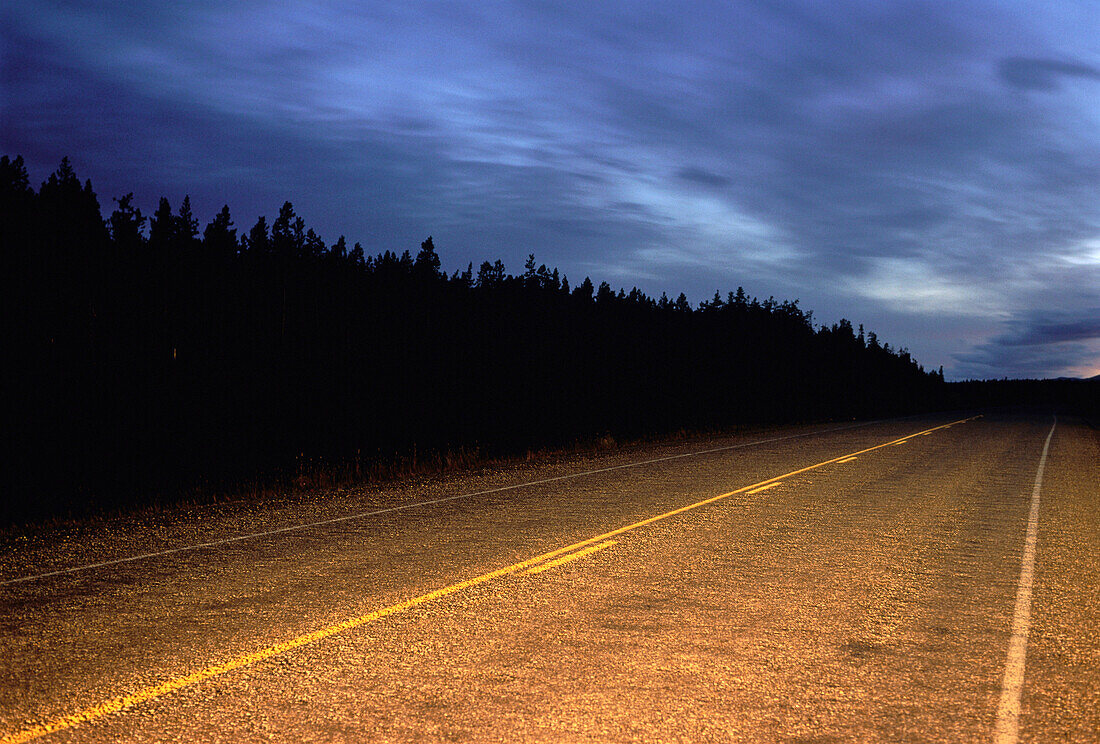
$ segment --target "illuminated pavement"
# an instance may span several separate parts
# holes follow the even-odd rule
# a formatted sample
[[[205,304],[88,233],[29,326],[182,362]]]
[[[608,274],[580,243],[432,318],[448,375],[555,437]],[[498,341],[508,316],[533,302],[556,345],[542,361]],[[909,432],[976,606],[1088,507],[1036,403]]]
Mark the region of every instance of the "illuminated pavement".
[[[134,523],[93,524],[44,537],[8,535],[0,549],[0,583],[38,573],[589,470],[813,431],[811,435],[602,472],[0,586],[0,741],[18,741],[54,728],[38,741],[993,741],[1021,576],[1021,560],[1039,462],[1053,419],[981,417],[941,429],[951,418],[893,421],[834,431],[810,430],[649,447],[597,457],[535,462],[472,475],[427,479],[398,488],[267,507],[239,504],[148,515]],[[1019,711],[1019,741],[1096,741],[1100,730],[1100,435],[1071,418],[1056,424],[1042,480],[1024,681]]]

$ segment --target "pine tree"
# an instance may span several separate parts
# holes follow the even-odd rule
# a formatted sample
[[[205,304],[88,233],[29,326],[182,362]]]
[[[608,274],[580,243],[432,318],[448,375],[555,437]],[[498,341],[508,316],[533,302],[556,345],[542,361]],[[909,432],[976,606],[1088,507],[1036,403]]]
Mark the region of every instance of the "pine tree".
[[[191,245],[198,237],[198,221],[193,215],[189,195],[186,194],[179,208],[175,222],[175,233],[174,237],[181,247],[186,247]]]
[[[297,220],[291,201],[286,201],[280,208],[278,214],[271,227],[271,236],[270,240],[271,250],[275,255],[285,258],[300,255],[300,245],[296,239],[295,228]]]
[[[255,224],[250,230],[247,236],[242,237],[242,251],[254,256],[262,256],[271,253],[271,242],[268,234],[268,230],[265,216],[260,216]]]
[[[203,243],[209,255],[224,256],[234,255],[238,248],[236,230],[233,225],[228,205],[223,205],[221,210],[203,231]]]
[[[504,264],[498,259],[492,265],[487,261],[483,262],[479,269],[477,280],[477,287],[484,288],[501,284],[505,280],[506,273]]]
[[[583,300],[592,301],[594,294],[594,286],[590,278],[586,276],[584,280],[573,291],[573,296],[579,299]]]
[[[67,256],[86,258],[88,251],[104,246],[108,238],[107,226],[101,215],[100,206],[89,179],[82,187],[69,160],[66,156],[57,169],[39,189],[38,201],[44,236],[58,257]]]
[[[133,206],[133,193],[131,192],[115,200],[117,205],[109,219],[109,229],[111,237],[117,248],[125,252],[133,252],[143,247],[145,242],[143,231],[146,220],[139,209]]]
[[[420,250],[416,257],[413,267],[416,274],[423,279],[429,279],[438,278],[440,274],[441,261],[435,249],[432,237],[430,236],[422,242]]]
[[[365,263],[364,251],[360,243],[356,242],[353,247],[348,257],[351,264],[358,267],[363,267]]]
[[[28,174],[21,155],[11,160],[7,155],[0,157],[0,246],[3,246],[3,265],[13,268],[24,267],[31,251],[32,235],[37,231],[34,224],[37,201],[37,197],[30,185]]]
[[[347,257],[347,249],[345,235],[340,235],[329,251],[329,255],[336,261],[341,262],[346,261]]]
[[[172,212],[170,204],[167,198],[162,196],[159,201],[158,206],[150,221],[150,230],[149,243],[150,247],[157,251],[165,251],[175,242],[176,234],[176,219]]]

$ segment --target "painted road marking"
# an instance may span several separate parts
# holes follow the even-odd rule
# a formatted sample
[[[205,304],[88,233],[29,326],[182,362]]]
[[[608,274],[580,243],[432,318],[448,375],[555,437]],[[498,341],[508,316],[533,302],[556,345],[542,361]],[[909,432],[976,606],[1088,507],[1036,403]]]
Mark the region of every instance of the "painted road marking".
[[[617,541],[609,540],[598,544],[589,546],[583,549],[547,562],[533,567],[527,570],[526,573],[531,574],[535,574],[540,573],[549,569],[584,557],[617,544]]]
[[[543,484],[673,460],[754,446],[873,425],[887,420],[876,420],[824,430],[776,437],[738,444],[607,467],[543,479],[397,506],[385,508],[265,531],[257,532],[216,540],[62,569],[0,581],[2,586],[159,557],[196,550],[216,547],[234,542],[270,536],[421,507],[440,504],[456,500]]]
[[[908,439],[903,439],[895,442],[891,445],[893,446],[898,446],[907,443]]]
[[[279,644],[266,647],[161,683],[110,699],[102,703],[5,736],[0,739],[0,744],[22,744],[47,734],[72,728],[80,724],[110,715],[227,673],[265,660],[443,597],[502,577],[520,572],[547,561],[611,539],[625,533],[763,486],[799,474],[827,466],[847,457],[852,457],[891,446],[896,440],[843,455],[674,509],[508,566],[461,581],[399,603],[325,627]],[[951,425],[942,425],[925,431],[933,432]],[[975,416],[952,423],[963,423],[979,417]]]
[[[780,485],[780,481],[774,481],[776,482],[769,483],[765,485],[746,492],[749,495],[758,493],[767,490],[776,486]]]
[[[994,744],[1015,744],[1018,740],[1018,727],[1026,657],[1026,649],[1029,631],[1031,599],[1034,571],[1040,496],[1043,474],[1050,444],[1057,422],[1056,416],[1052,427],[1046,438],[1041,455],[1033,488],[1012,629],[994,733]]]
[[[848,457],[837,461],[837,464],[841,464],[853,461],[858,459],[859,458],[852,456],[854,457]]]

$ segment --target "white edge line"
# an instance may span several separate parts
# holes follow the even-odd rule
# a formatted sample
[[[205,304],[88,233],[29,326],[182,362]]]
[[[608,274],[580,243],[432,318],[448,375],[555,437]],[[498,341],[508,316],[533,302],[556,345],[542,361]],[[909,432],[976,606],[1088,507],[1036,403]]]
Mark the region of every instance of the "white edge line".
[[[1015,744],[1018,740],[1018,727],[1029,629],[1032,587],[1033,583],[1041,486],[1050,443],[1057,423],[1056,416],[1044,444],[1037,471],[1032,495],[1011,635],[994,733],[994,744]]]
[[[862,427],[884,422],[889,419],[879,419],[830,429],[776,437],[738,444],[602,468],[446,497],[380,509],[313,522],[289,526],[272,530],[252,533],[206,542],[73,567],[0,581],[0,587],[45,578],[201,549],[215,547],[234,542],[291,532],[309,528],[443,503],[450,501],[548,483],[661,462],[770,443]]]

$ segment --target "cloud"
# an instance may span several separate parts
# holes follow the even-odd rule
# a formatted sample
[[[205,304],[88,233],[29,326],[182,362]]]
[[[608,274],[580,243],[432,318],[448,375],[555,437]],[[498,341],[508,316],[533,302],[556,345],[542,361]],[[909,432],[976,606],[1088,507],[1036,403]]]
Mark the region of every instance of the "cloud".
[[[1092,307],[1079,314],[1060,312],[1034,311],[1007,321],[1003,324],[1003,332],[969,351],[955,354],[961,376],[983,378],[1004,376],[1033,377],[1071,376],[1090,377],[1100,372],[1100,307]]]
[[[950,308],[954,317],[975,316],[988,316],[1003,300],[994,289],[974,285],[949,276],[940,275],[925,261],[900,258],[875,258],[870,260],[869,272],[851,280],[851,292],[873,299],[896,311],[935,317],[941,314],[945,308]]]
[[[739,4],[699,1],[686,10],[657,2],[453,2],[376,6],[350,2],[298,3],[73,4],[42,0],[13,6],[6,36],[2,151],[23,154],[39,179],[67,153],[101,193],[101,200],[133,190],[146,209],[164,192],[175,202],[189,192],[200,216],[228,201],[242,230],[287,199],[329,241],[341,232],[372,250],[413,248],[432,232],[446,264],[500,257],[516,268],[530,251],[575,277],[586,273],[698,300],[739,284],[755,295],[798,298],[824,323],[847,315],[932,367],[942,364],[999,376],[995,364],[1013,364],[1004,319],[1024,319],[1032,339],[1070,335],[1097,308],[1095,242],[1100,234],[1100,124],[1093,101],[1067,91],[1057,96],[1005,95],[1005,90],[1050,91],[1071,80],[1100,80],[1090,63],[1091,31],[1062,7],[1036,3],[1034,14],[1017,13],[999,2],[898,4],[854,1]],[[1064,307],[1067,318],[1038,316],[1049,307]]]
[[[973,351],[956,355],[957,366],[954,379],[999,379],[1005,377],[1021,379],[1046,379],[1056,377],[1073,377],[1088,378],[1097,374],[1100,366],[1096,364],[1096,349],[1080,344],[1073,344],[1060,347],[1035,348],[1010,350],[993,344],[979,344]]]
[[[954,355],[956,363],[952,379],[999,379],[1005,377],[1023,379],[1045,379],[1057,377],[1074,377],[1086,379],[1100,374],[1100,347],[1086,344],[1068,344],[1025,347],[1007,347],[994,344],[979,344],[970,351]]]
[[[1100,69],[1085,64],[1064,62],[1053,60],[1022,57],[1008,57],[999,62],[998,71],[1001,79],[1010,86],[1024,90],[1053,91],[1058,89],[1061,78],[1082,78],[1096,81],[1100,79]]]
[[[680,179],[687,182],[709,187],[720,187],[727,186],[731,183],[731,179],[703,168],[690,166],[681,168],[676,172],[676,176]]]
[[[998,343],[1007,346],[1029,346],[1061,343],[1069,341],[1079,341],[1100,339],[1100,307],[1089,309],[1089,318],[1065,319],[1053,319],[1046,317],[1035,318],[1027,322],[1015,323],[1012,332],[996,339]]]

